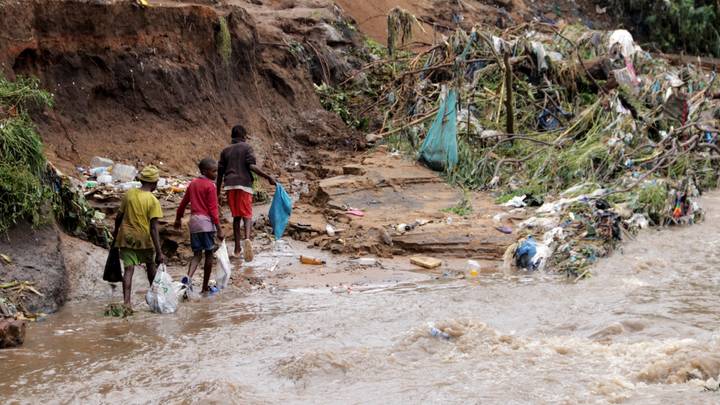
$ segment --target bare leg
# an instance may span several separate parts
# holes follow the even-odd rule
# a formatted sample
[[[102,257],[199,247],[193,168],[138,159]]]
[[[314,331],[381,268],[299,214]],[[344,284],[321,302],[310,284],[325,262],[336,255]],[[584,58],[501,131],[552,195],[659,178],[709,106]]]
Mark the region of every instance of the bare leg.
[[[188,274],[188,278],[191,280],[199,265],[202,258],[202,251],[198,251],[193,253],[193,257],[189,265]]]
[[[124,305],[128,308],[132,307],[131,299],[132,285],[132,280],[134,272],[134,266],[127,266],[124,273],[123,278],[123,289]]]
[[[201,292],[209,292],[209,282],[212,270],[213,264],[213,251],[206,251],[205,253],[204,272],[202,290]]]
[[[238,217],[233,217],[233,232],[235,243],[234,254],[239,257],[241,250],[241,240],[243,239],[241,235],[241,222],[242,218]]]
[[[242,239],[250,240],[251,238],[252,224],[252,218],[243,218],[244,224],[244,238]]]
[[[252,249],[251,239],[252,223],[252,218],[243,218],[244,222],[244,239],[243,250],[244,260],[248,262],[253,260],[254,255]]]

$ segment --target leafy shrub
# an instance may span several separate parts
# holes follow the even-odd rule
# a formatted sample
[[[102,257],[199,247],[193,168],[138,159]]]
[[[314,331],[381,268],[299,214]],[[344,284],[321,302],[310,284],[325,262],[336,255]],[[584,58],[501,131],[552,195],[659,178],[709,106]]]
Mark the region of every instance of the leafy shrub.
[[[673,51],[682,50],[689,53],[696,54],[720,56],[720,4],[715,0],[611,0],[610,8],[618,17],[627,19],[633,29],[638,33],[640,37],[654,44],[662,50],[667,51]]]

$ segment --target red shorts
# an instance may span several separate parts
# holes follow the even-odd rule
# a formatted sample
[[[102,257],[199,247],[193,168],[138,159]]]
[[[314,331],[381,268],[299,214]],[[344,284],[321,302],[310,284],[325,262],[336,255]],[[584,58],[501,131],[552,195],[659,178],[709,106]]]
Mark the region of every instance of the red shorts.
[[[252,194],[246,192],[238,189],[236,190],[228,190],[227,193],[228,204],[230,208],[233,218],[252,218]]]

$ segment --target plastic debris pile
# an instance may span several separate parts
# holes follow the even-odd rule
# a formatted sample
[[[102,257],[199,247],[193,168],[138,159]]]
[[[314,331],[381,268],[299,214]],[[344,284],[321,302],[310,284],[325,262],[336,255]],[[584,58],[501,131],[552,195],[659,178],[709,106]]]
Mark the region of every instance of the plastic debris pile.
[[[347,107],[358,119],[375,123],[367,142],[384,142],[421,160],[430,167],[442,171],[450,182],[467,188],[493,191],[500,203],[510,202],[515,209],[522,210],[531,218],[522,225],[523,237],[505,257],[510,264],[532,269],[548,266],[579,278],[590,263],[612,251],[618,241],[647,225],[690,224],[703,218],[697,199],[702,190],[717,187],[720,152],[717,141],[720,124],[720,87],[710,61],[698,58],[694,63],[682,63],[643,51],[626,30],[601,32],[574,25],[527,24],[503,31],[484,31],[488,27],[477,27],[470,32],[458,30],[421,54],[397,53],[391,58],[371,61],[333,91],[347,95]],[[516,249],[527,242],[526,237],[533,236],[534,257],[512,260]],[[526,207],[525,201],[529,196],[540,207]],[[429,154],[428,144],[436,145]]]

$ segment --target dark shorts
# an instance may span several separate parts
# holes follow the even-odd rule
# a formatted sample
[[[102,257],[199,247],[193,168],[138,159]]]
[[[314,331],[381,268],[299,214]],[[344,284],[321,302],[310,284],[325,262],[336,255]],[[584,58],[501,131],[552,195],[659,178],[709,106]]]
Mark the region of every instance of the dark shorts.
[[[191,248],[193,252],[210,251],[214,249],[215,245],[214,241],[216,233],[214,232],[201,232],[197,233],[191,233]]]

